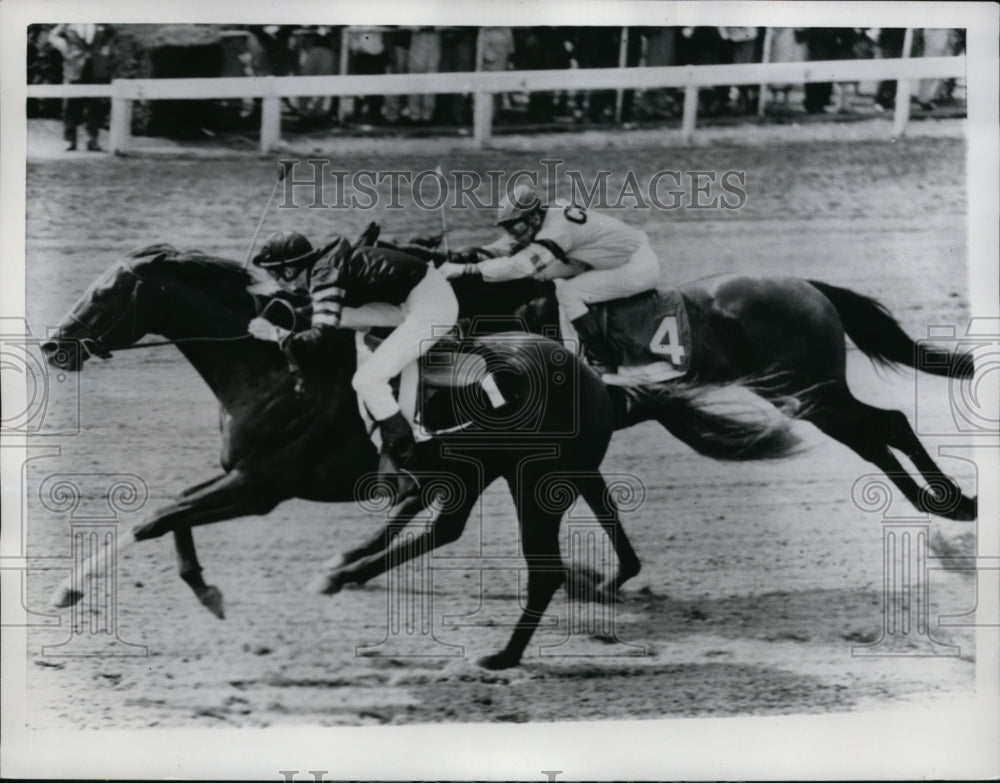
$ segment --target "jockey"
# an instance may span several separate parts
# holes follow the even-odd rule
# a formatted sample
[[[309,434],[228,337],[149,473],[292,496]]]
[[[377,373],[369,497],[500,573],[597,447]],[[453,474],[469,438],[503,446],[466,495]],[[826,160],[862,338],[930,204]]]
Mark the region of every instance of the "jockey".
[[[571,333],[567,326],[571,324],[580,338],[589,359],[602,370],[611,372],[618,363],[615,353],[604,337],[596,315],[587,308],[589,304],[630,296],[655,288],[660,275],[660,266],[646,233],[613,217],[574,206],[544,205],[535,189],[520,183],[501,205],[497,223],[507,234],[499,240],[477,251],[481,255],[493,256],[473,263],[446,263],[439,267],[447,279],[463,275],[479,275],[484,281],[496,282],[528,277],[555,282],[564,339]],[[474,254],[461,254],[471,258]]]
[[[260,317],[250,322],[249,331],[256,338],[277,341],[292,355],[317,348],[329,332],[340,327],[363,331],[375,327],[396,327],[353,375],[352,387],[379,427],[382,437],[381,472],[399,474],[411,460],[415,444],[412,426],[416,399],[419,357],[428,351],[436,337],[456,324],[459,306],[451,286],[432,265],[401,252],[385,248],[367,247],[354,248],[341,236],[316,251],[305,236],[293,231],[280,231],[270,237],[252,262],[289,286],[307,288],[312,300],[312,328],[291,334]],[[400,402],[394,399],[389,381],[400,374]]]

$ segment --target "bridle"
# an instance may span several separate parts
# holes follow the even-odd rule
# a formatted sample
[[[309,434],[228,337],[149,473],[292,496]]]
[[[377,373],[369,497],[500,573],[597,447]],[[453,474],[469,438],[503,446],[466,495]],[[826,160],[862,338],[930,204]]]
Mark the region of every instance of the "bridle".
[[[93,337],[94,326],[71,313],[67,315],[69,319],[85,330],[85,336],[72,338],[78,342],[86,354],[85,358],[95,357],[103,359],[110,359],[113,353],[104,341],[118,326],[128,313],[134,310],[141,286],[149,283],[124,263],[119,267],[138,282],[133,288],[129,302],[130,306],[125,308],[121,316],[99,335]],[[188,337],[139,343],[114,349],[118,351],[131,350],[165,346],[191,342],[230,342],[251,339],[251,335],[245,334],[231,337]],[[253,297],[257,309],[257,299]]]

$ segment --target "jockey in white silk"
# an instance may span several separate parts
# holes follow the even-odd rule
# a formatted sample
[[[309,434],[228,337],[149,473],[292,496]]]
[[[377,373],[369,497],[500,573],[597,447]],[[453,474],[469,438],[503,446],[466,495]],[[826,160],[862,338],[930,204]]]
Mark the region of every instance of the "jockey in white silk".
[[[497,224],[507,232],[501,239],[481,249],[487,255],[496,256],[468,264],[444,263],[440,269],[447,278],[463,275],[479,275],[486,282],[497,282],[528,277],[555,281],[564,338],[569,339],[571,325],[581,339],[591,362],[610,372],[617,363],[614,352],[606,342],[596,318],[586,307],[591,304],[634,295],[655,288],[660,276],[659,262],[645,232],[608,215],[571,205],[552,204],[544,205],[536,192],[526,185],[518,185],[501,207]]]

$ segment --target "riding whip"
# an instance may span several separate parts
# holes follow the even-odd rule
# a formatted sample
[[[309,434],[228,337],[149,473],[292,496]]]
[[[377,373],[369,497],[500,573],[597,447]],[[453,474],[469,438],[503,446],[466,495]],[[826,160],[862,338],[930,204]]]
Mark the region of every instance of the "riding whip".
[[[448,229],[446,217],[445,202],[448,199],[444,199],[439,209],[442,235],[443,247],[446,257],[449,253],[448,234]],[[443,181],[444,178],[442,168],[439,163],[435,170],[441,177]]]
[[[263,210],[253,235],[244,260],[244,268],[248,267],[255,246],[264,221],[270,209],[272,203],[277,193],[278,188],[285,178],[287,171],[286,166],[280,166],[278,176]]]

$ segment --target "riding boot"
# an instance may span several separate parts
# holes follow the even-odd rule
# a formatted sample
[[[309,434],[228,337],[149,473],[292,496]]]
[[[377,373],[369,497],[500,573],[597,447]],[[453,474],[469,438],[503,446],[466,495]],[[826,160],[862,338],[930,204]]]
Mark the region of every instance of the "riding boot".
[[[416,445],[411,426],[402,413],[398,411],[390,417],[377,422],[382,436],[382,447],[379,464],[379,475],[392,484],[396,491],[396,503],[409,495],[418,487],[418,483],[407,468],[412,459]]]
[[[618,357],[607,341],[596,316],[591,310],[587,313],[571,321],[582,343],[587,360],[594,370],[599,374],[614,373],[618,364]]]

